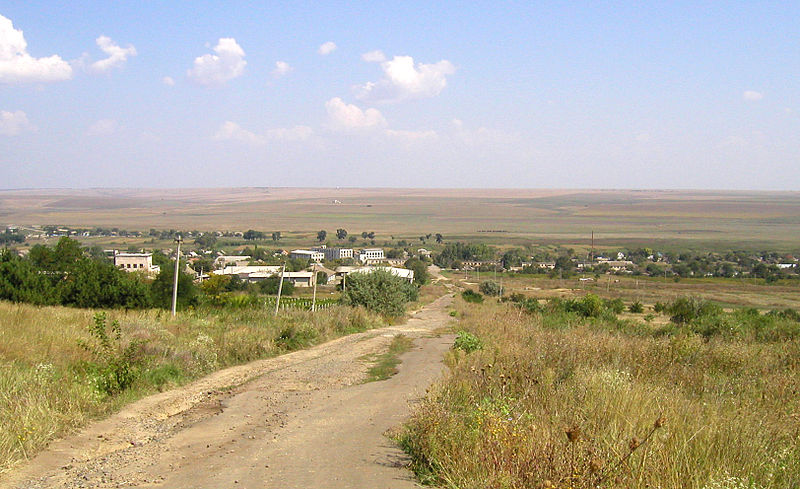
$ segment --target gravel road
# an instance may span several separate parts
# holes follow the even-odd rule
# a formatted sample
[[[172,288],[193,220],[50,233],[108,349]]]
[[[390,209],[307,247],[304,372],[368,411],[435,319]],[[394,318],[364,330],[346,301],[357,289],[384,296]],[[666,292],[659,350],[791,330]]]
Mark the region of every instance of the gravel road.
[[[56,442],[0,484],[1,488],[101,488],[134,487],[192,488],[416,488],[404,454],[385,436],[386,431],[399,425],[409,413],[411,403],[423,396],[427,387],[442,374],[442,355],[452,344],[452,336],[433,333],[449,323],[447,312],[453,297],[443,296],[414,314],[406,323],[351,335],[305,350],[220,371],[184,387],[142,399],[109,418],[93,424],[74,436]],[[384,352],[395,334],[404,334],[414,339],[415,348],[403,355],[398,374],[385,381],[362,383],[370,364],[368,356]]]

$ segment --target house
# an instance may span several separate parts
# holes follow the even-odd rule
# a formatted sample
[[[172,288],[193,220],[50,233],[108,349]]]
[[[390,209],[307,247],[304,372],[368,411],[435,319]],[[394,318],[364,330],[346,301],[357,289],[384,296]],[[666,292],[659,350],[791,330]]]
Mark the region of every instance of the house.
[[[292,250],[289,255],[290,259],[308,260],[317,262],[324,261],[325,257],[324,253],[317,251],[307,250],[303,250],[300,249],[296,250]]]
[[[129,272],[144,272],[150,274],[160,273],[160,266],[152,264],[152,253],[122,253],[115,251],[114,254],[114,265],[123,270]]]
[[[214,263],[214,267],[219,269],[224,268],[231,265],[240,266],[244,266],[248,264],[252,256],[244,255],[220,255],[215,259]]]
[[[430,258],[431,254],[431,251],[428,250],[423,248],[421,248],[417,250],[417,255],[421,257],[423,257]]]
[[[336,276],[339,281],[343,278],[353,273],[372,273],[378,270],[385,270],[396,276],[400,277],[410,282],[412,282],[414,278],[414,271],[409,269],[393,267],[373,266],[360,267],[346,266],[340,266],[335,269]]]
[[[338,260],[342,259],[353,258],[354,254],[353,249],[347,248],[343,248],[333,247],[329,248],[323,245],[319,247],[313,247],[311,251],[319,252],[323,253],[326,261]]]
[[[380,248],[367,248],[359,251],[355,256],[356,260],[364,264],[372,264],[382,262],[385,258],[384,251]]]
[[[256,282],[280,273],[282,266],[265,266],[228,266],[221,270],[217,270],[212,273],[219,275],[234,275],[243,280],[251,282]]]

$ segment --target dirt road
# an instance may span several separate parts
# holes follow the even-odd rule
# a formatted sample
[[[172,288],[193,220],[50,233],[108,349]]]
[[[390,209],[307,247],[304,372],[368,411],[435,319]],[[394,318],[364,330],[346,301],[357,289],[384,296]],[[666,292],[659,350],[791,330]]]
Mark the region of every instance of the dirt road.
[[[352,335],[306,350],[218,372],[185,387],[143,399],[110,418],[87,427],[82,433],[57,442],[0,485],[0,487],[29,488],[100,488],[123,487],[218,488],[416,488],[402,453],[383,433],[399,425],[408,414],[410,406],[442,372],[441,356],[452,345],[452,337],[431,334],[448,323],[447,306],[453,298],[445,296],[416,313],[407,323]],[[370,364],[364,357],[384,351],[396,333],[414,338],[415,348],[403,355],[399,373],[386,381],[361,383]]]

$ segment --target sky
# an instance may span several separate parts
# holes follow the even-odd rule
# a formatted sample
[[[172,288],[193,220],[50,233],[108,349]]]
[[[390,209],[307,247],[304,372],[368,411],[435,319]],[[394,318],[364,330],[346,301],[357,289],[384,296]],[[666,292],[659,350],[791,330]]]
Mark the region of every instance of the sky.
[[[270,187],[583,188],[634,188],[800,190],[800,2],[714,1],[668,2],[429,2],[244,2],[0,1],[0,188],[171,187],[265,186]]]

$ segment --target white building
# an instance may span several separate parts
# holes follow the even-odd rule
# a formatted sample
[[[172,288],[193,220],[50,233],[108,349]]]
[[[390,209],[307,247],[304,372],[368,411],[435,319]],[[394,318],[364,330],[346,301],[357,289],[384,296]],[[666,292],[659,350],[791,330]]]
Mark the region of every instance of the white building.
[[[355,257],[360,262],[365,264],[376,263],[381,261],[385,259],[384,251],[380,248],[369,248],[367,249],[363,249],[358,252]]]
[[[217,275],[237,275],[240,279],[248,281],[256,281],[280,273],[282,266],[228,266],[223,269],[212,272]]]
[[[290,259],[308,260],[317,262],[325,260],[325,254],[319,251],[305,250],[299,250],[292,250],[289,255]]]
[[[410,282],[412,282],[414,278],[414,271],[409,269],[393,267],[363,267],[341,266],[336,268],[335,272],[337,278],[341,279],[343,277],[355,273],[372,273],[378,270],[385,270],[396,276],[400,277]]]
[[[130,272],[144,272],[149,274],[160,272],[160,267],[152,263],[152,253],[125,253],[115,252],[114,257],[114,265],[122,270]]]
[[[252,256],[242,255],[220,255],[215,259],[214,264],[214,268],[224,268],[231,265],[238,266],[244,266],[248,264]]]
[[[335,247],[329,248],[323,245],[324,246],[315,247],[311,249],[316,252],[320,252],[324,254],[324,259],[328,261],[336,260],[341,259],[353,258],[354,254],[353,249],[345,248],[339,248]]]

